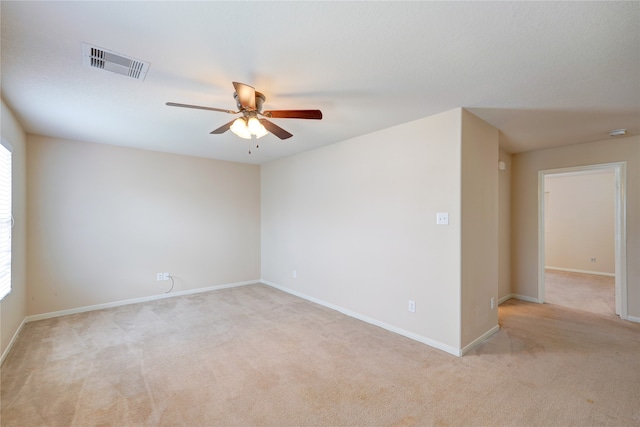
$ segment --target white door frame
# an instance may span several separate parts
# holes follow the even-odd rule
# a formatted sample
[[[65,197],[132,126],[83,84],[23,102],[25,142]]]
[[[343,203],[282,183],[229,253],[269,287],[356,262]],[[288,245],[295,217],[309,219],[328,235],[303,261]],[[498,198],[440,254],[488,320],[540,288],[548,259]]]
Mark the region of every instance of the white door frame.
[[[538,171],[538,294],[538,303],[544,303],[545,295],[545,196],[545,176],[554,174],[589,171],[596,171],[604,169],[613,169],[615,173],[615,286],[616,311],[622,319],[628,320],[627,307],[627,284],[626,251],[626,162],[609,163],[544,170]]]

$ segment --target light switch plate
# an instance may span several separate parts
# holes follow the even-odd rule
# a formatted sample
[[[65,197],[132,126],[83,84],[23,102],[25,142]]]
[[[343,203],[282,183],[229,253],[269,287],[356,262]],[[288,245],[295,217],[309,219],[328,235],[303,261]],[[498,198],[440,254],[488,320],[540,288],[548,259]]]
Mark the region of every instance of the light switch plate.
[[[449,223],[448,217],[448,213],[444,212],[446,213],[437,213],[436,218],[436,224],[441,225],[448,225]]]
[[[408,302],[408,311],[414,313],[415,313],[416,309],[415,302],[416,301],[410,300]]]

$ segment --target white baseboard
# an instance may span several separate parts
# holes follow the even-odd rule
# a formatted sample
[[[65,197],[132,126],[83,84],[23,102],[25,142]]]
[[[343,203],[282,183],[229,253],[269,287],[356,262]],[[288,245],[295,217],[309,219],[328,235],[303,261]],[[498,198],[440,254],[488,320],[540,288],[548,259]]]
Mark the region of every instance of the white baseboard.
[[[506,301],[510,299],[516,299],[528,302],[537,303],[539,303],[538,299],[531,297],[523,295],[515,294],[508,294],[508,295],[501,297],[498,301],[499,305]]]
[[[632,316],[627,316],[627,318],[626,320],[637,323],[640,323],[640,317]]]
[[[41,320],[85,312],[133,304],[157,300],[211,291],[242,286],[252,284],[260,283],[259,279],[250,281],[239,282],[181,291],[164,294],[119,301],[75,308],[71,309],[28,316],[25,318],[26,322]]]
[[[536,303],[540,303],[538,299],[536,298],[531,297],[523,295],[516,294],[512,294],[511,297],[516,299],[528,302]]]
[[[12,348],[17,338],[24,326],[27,322],[26,318],[23,320],[10,341],[7,347],[0,358],[0,367],[4,362],[4,361]]]
[[[496,325],[482,335],[477,338],[472,342],[466,346],[461,350],[461,355],[464,355],[480,344],[488,338],[495,333],[499,331],[499,325]]]
[[[361,314],[316,298],[307,295],[272,282],[260,279],[260,283],[323,306],[339,312],[351,317],[382,328],[422,343],[456,356],[462,356],[462,351],[453,347],[426,337],[414,333],[377,320]]]
[[[606,276],[611,277],[615,277],[615,273],[602,272],[585,270],[574,269],[550,266],[545,266],[545,269],[561,271],[578,273],[596,275]]]
[[[507,295],[502,297],[498,299],[498,305],[499,305],[508,300],[514,298],[514,294],[509,294]]]

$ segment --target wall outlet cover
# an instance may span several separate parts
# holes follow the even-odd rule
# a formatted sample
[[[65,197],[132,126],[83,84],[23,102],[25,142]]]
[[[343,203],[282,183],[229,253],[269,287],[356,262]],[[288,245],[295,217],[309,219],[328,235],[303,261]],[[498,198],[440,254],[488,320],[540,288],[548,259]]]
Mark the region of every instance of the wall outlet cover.
[[[441,212],[436,214],[436,224],[441,225],[448,225],[449,223],[448,217],[448,213],[446,212]]]

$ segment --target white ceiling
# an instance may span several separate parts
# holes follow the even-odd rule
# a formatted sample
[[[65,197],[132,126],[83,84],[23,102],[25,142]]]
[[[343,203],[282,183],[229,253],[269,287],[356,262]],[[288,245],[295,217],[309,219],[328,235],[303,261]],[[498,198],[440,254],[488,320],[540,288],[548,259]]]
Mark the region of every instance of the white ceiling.
[[[502,148],[514,152],[607,139],[610,129],[627,128],[632,136],[640,134],[640,2],[119,2],[1,2],[1,95],[28,133],[250,163],[261,163],[463,106],[502,130]],[[167,101],[235,110],[232,80],[252,85],[268,97],[264,109],[322,109],[324,120],[272,119],[295,136],[283,142],[272,135],[260,139],[260,148],[247,155],[248,143],[229,132],[211,136],[209,132],[234,118],[224,113],[167,107]],[[82,65],[82,41],[151,63],[145,81],[140,81]]]

